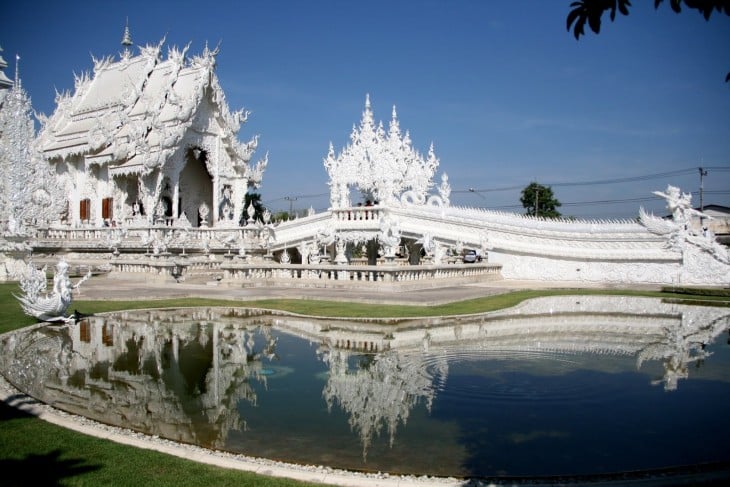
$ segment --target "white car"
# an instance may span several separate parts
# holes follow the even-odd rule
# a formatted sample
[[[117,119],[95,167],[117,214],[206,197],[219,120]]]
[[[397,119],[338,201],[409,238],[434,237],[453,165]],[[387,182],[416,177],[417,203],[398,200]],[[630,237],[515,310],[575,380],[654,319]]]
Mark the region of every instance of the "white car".
[[[478,254],[476,250],[467,250],[464,254],[463,258],[463,262],[466,263],[473,263],[480,262],[482,261],[482,257]]]

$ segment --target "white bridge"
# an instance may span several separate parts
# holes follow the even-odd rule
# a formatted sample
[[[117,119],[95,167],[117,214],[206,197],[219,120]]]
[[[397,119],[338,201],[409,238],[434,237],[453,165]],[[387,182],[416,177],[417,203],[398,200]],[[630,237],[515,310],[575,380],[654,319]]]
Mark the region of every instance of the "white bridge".
[[[180,279],[196,276],[250,285],[350,286],[356,283],[362,286],[430,287],[444,284],[444,279],[461,282],[506,278],[513,279],[594,282],[727,285],[730,279],[726,250],[708,238],[683,233],[670,222],[643,214],[641,222],[550,220],[470,208],[419,205],[376,206],[340,208],[277,224],[253,224],[242,227],[181,228],[165,225],[116,228],[74,228],[64,227],[40,229],[33,246],[39,254],[65,253],[73,260],[109,265],[116,272],[139,272]],[[464,264],[461,255],[467,249],[476,250],[483,258],[482,262]],[[665,225],[665,235],[656,226]],[[395,236],[397,244],[387,245]]]

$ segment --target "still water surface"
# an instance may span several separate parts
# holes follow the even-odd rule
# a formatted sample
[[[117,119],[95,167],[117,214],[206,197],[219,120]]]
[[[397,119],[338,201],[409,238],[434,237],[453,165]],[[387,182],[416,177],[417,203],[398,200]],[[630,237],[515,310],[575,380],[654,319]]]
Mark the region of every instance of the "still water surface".
[[[408,320],[385,324],[347,320],[318,320],[231,308],[132,311],[90,317],[72,326],[44,326],[1,337],[0,372],[19,389],[58,408],[107,423],[188,443],[284,461],[360,470],[452,476],[513,476],[584,475],[730,461],[726,440],[730,432],[730,348],[728,344],[729,308],[682,307],[644,298],[564,297],[535,299],[512,310],[458,319]]]

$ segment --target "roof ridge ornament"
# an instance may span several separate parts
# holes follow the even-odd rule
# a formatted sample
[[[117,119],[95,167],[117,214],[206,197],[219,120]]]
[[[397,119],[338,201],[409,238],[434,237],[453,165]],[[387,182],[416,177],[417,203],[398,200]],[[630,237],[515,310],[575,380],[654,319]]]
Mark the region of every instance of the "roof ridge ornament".
[[[9,78],[5,75],[4,70],[8,66],[7,62],[3,59],[2,54],[3,50],[0,45],[0,89],[6,89],[12,87],[13,83]]]

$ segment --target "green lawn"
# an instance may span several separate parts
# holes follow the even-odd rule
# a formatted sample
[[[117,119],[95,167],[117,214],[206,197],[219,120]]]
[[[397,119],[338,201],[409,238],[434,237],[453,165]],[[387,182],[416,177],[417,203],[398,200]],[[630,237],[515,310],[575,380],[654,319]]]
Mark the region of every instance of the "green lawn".
[[[208,466],[160,453],[139,449],[84,435],[44,422],[0,403],[0,472],[2,485],[138,485],[143,484],[166,485],[267,485],[274,486],[307,485],[299,482],[270,478],[248,473]],[[156,307],[235,306],[249,305],[255,307],[288,311],[307,315],[361,317],[415,317],[480,313],[512,306],[524,300],[538,296],[576,294],[609,294],[659,297],[681,301],[686,303],[728,305],[728,297],[697,294],[610,290],[546,290],[542,291],[521,291],[436,306],[373,305],[369,304],[289,299],[268,299],[247,302],[203,299],[180,299],[148,301],[75,301],[71,308],[87,313]],[[13,294],[20,292],[17,283],[0,284],[0,334],[32,324],[36,321],[25,316]]]
[[[314,485],[282,479],[271,478],[244,472],[210,466],[153,451],[143,450],[74,432],[19,412],[0,402],[0,484],[6,486],[19,485],[93,485],[136,486],[143,485],[196,486],[291,486]]]

